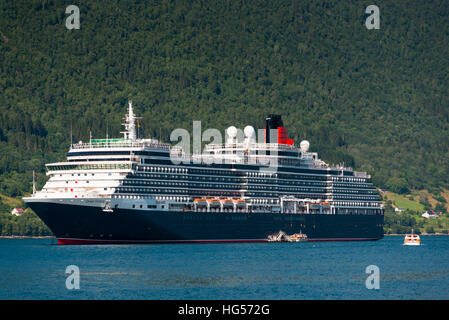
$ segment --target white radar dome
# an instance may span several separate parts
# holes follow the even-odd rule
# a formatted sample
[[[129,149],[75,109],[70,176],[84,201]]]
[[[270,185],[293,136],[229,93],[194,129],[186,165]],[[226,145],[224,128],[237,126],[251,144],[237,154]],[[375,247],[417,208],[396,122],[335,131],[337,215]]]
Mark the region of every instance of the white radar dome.
[[[227,128],[226,132],[229,138],[235,138],[237,134],[237,128],[233,126],[231,126]]]
[[[307,152],[310,146],[310,145],[309,141],[305,140],[303,140],[302,142],[301,140],[300,146],[300,150],[303,152]]]
[[[244,133],[246,137],[251,138],[255,136],[255,129],[251,126],[246,126],[244,129]]]

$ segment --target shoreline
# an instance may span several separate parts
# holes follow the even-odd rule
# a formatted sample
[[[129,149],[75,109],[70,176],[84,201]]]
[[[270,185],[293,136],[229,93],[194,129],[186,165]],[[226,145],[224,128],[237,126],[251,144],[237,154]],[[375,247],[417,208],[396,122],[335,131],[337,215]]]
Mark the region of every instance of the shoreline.
[[[56,237],[52,236],[20,236],[14,235],[12,236],[0,236],[0,239],[52,239]]]

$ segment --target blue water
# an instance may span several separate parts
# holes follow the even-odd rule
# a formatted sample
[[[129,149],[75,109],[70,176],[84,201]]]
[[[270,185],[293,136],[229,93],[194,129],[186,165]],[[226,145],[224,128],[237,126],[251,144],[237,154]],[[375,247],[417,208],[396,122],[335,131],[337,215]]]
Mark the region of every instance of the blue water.
[[[134,245],[68,246],[52,245],[52,239],[0,239],[0,299],[449,299],[449,236],[423,236],[421,247],[402,246],[403,237],[389,237],[373,242],[356,242],[219,244]],[[66,269],[67,265],[77,265],[80,271],[80,290],[70,290],[66,289]],[[365,283],[368,275],[365,270],[368,265],[376,265],[380,272],[380,289],[367,289]]]

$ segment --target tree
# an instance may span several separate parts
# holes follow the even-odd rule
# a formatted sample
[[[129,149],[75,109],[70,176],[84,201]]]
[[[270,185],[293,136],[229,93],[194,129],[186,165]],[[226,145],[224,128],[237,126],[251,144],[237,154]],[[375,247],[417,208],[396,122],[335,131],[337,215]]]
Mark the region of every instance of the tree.
[[[402,194],[408,193],[411,191],[408,189],[408,185],[407,182],[404,178],[400,178],[395,177],[388,179],[387,185],[388,189],[395,193]]]

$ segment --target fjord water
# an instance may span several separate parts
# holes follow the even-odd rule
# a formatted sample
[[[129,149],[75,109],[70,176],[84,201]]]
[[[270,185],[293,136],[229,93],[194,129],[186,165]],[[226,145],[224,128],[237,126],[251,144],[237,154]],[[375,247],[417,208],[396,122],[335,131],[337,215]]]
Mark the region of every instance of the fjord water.
[[[139,245],[102,245],[64,246],[53,244],[51,239],[0,239],[0,299],[214,299],[449,299],[449,236],[422,236],[422,247],[402,246],[403,237],[391,236],[378,241],[356,242],[315,242],[297,243],[213,244]],[[66,289],[66,268],[70,265],[77,265],[80,271],[80,290],[70,290]],[[367,289],[365,282],[370,275],[365,272],[368,265],[376,265],[380,272],[380,289]]]

